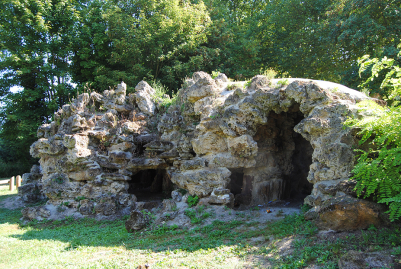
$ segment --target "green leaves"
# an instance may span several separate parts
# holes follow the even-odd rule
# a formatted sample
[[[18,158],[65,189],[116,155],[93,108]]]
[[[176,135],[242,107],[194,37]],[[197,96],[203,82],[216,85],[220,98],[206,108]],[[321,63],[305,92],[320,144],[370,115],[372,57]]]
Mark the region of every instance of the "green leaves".
[[[368,102],[363,102],[359,105],[361,109],[371,113],[371,116],[368,115],[359,120],[353,119],[348,120],[346,124],[351,127],[361,129],[358,133],[360,137],[360,145],[369,144],[369,151],[357,150],[360,154],[355,165],[352,178],[357,181],[356,189],[358,196],[368,197],[372,197],[379,203],[386,203],[389,207],[389,216],[392,221],[401,218],[401,124],[401,106],[395,107],[381,107],[372,101]]]

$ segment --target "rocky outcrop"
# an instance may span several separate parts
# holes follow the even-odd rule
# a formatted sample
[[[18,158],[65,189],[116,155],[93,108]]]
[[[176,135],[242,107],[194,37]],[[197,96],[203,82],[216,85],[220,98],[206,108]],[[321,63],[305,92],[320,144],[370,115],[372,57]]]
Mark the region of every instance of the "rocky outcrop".
[[[127,95],[127,87],[123,82],[115,89],[101,93],[82,94],[54,114],[55,121],[38,128],[38,141],[31,146],[31,155],[39,158],[42,176],[36,183],[52,205],[67,205],[85,215],[112,215],[127,209],[134,209],[138,203],[159,200],[173,196],[177,201],[182,199],[177,189],[183,189],[202,198],[205,203],[233,206],[240,205],[247,206],[261,204],[277,199],[293,199],[306,197],[305,202],[313,207],[313,212],[327,212],[327,201],[340,204],[354,195],[351,189],[345,186],[353,166],[353,149],[357,141],[350,129],[344,128],[343,123],[348,117],[358,115],[357,103],[368,98],[363,94],[335,83],[300,79],[270,80],[263,76],[256,76],[248,83],[231,83],[223,73],[214,80],[206,72],[196,72],[191,79],[187,79],[178,94],[176,103],[168,108],[167,112],[161,115],[155,102],[155,91],[143,80],[135,88],[135,93]]]

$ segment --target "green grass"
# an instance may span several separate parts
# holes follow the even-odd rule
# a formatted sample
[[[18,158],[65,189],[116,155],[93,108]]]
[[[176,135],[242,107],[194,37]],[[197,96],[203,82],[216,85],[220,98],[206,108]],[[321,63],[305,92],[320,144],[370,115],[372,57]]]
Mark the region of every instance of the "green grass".
[[[252,268],[302,268],[312,263],[327,268],[336,268],[338,258],[350,249],[363,250],[373,246],[375,250],[390,249],[396,254],[401,255],[401,228],[385,229],[371,229],[333,240],[317,240],[317,229],[313,223],[305,221],[303,215],[286,216],[283,220],[261,224],[257,222],[237,220],[227,222],[217,220],[209,225],[196,225],[193,229],[162,226],[152,230],[144,230],[130,234],[125,231],[125,219],[113,221],[97,221],[87,218],[77,220],[70,218],[60,221],[49,221],[33,222],[24,226],[20,221],[21,215],[20,210],[10,210],[0,207],[0,268],[135,268],[141,264],[149,263],[154,268],[242,268],[248,266]],[[287,255],[281,255],[277,244],[284,240],[292,240],[293,252]],[[0,202],[11,195],[5,187],[0,186]],[[198,216],[204,212],[197,212]],[[252,240],[259,237],[259,241]]]

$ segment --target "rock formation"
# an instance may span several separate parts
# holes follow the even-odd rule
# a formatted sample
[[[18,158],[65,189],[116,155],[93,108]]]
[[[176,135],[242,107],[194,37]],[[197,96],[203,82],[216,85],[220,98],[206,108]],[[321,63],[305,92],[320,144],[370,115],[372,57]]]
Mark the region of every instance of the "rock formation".
[[[334,83],[301,79],[268,80],[265,76],[256,76],[248,83],[229,82],[224,74],[213,80],[206,72],[196,72],[191,79],[187,79],[178,94],[176,103],[169,107],[166,113],[160,114],[161,107],[154,95],[154,90],[143,80],[135,88],[135,94],[126,94],[126,86],[123,82],[114,90],[109,90],[101,94],[95,92],[82,94],[55,113],[53,122],[41,126],[38,130],[38,141],[31,146],[31,156],[40,158],[41,178],[31,187],[40,186],[42,194],[49,199],[48,204],[67,207],[85,215],[109,216],[118,214],[124,210],[134,210],[139,201],[160,200],[171,197],[170,192],[181,188],[211,204],[255,206],[277,199],[306,198],[305,202],[313,207],[310,212],[318,213],[321,207],[327,207],[324,202],[335,197],[353,197],[336,186],[348,181],[353,165],[353,147],[357,145],[353,132],[342,125],[348,116],[357,116],[359,112],[355,104],[368,98],[364,94]]]

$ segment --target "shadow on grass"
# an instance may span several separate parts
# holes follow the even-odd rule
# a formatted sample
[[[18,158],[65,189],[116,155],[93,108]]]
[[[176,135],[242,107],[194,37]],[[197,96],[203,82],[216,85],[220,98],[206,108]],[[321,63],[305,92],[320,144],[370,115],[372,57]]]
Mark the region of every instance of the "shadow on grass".
[[[142,230],[134,233],[128,233],[125,228],[125,223],[127,216],[123,219],[112,221],[97,221],[91,218],[75,219],[68,217],[64,220],[57,220],[33,221],[25,226],[20,222],[21,214],[21,209],[11,210],[0,208],[0,225],[5,223],[14,224],[18,224],[22,229],[26,229],[26,233],[11,236],[20,240],[57,240],[69,244],[66,250],[87,246],[99,246],[106,247],[123,246],[127,249],[148,249],[153,251],[176,250],[191,252],[203,249],[211,249],[226,246],[236,245],[241,246],[245,243],[247,238],[257,237],[265,235],[278,234],[284,236],[296,233],[301,233],[307,231],[307,233],[314,233],[315,227],[305,222],[303,216],[298,215],[290,216],[283,220],[281,224],[275,223],[266,224],[266,228],[260,228],[258,222],[250,223],[236,220],[228,222],[216,221],[209,225],[196,227],[191,229],[183,229],[176,227],[169,227],[163,226],[156,228],[146,230]],[[257,229],[249,228],[256,225]]]

